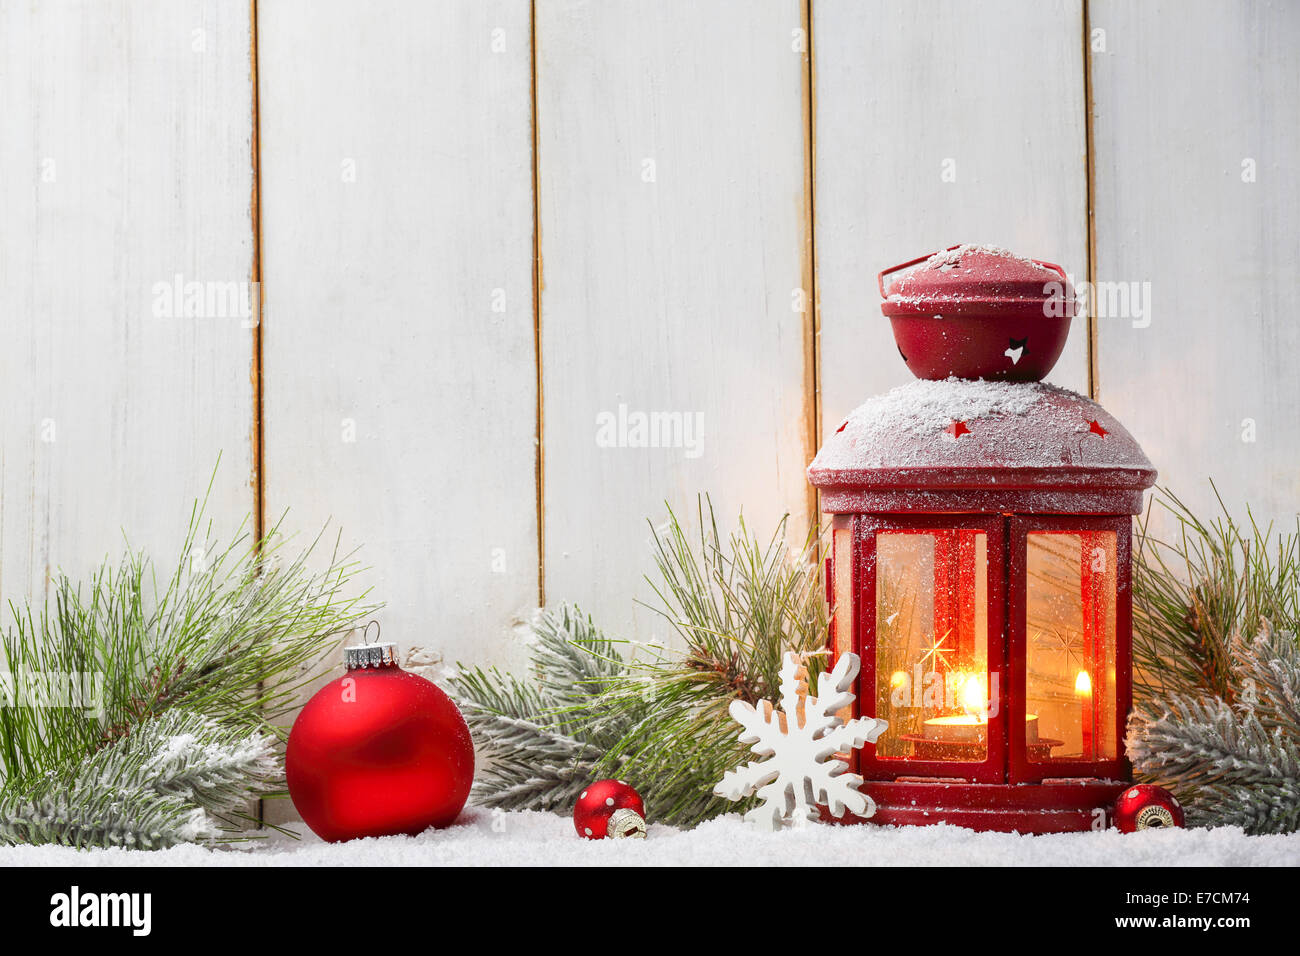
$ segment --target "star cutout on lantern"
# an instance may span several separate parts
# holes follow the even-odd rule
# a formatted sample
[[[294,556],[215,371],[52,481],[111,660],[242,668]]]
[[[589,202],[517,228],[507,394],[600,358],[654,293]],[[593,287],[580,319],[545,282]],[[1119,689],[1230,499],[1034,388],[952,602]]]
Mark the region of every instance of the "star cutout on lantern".
[[[963,421],[955,421],[943,431],[955,439],[966,434],[971,434],[971,431]]]
[[[1089,422],[1089,429],[1091,433],[1104,437],[1109,433],[1096,419]]]

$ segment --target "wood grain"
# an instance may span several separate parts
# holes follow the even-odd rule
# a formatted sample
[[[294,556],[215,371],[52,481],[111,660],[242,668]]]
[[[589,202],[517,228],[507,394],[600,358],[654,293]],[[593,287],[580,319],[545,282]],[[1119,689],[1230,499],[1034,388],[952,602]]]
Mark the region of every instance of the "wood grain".
[[[208,511],[220,530],[232,532],[251,510],[251,322],[244,312],[251,275],[251,105],[249,12],[247,4],[164,0],[0,4],[0,223],[0,573],[0,595],[6,600],[43,599],[53,569],[81,578],[103,557],[122,553],[124,532],[133,546],[149,548],[164,568],[180,549],[193,500],[203,494],[220,453],[223,459]],[[202,291],[187,315],[184,291],[189,282]],[[172,300],[178,276],[183,297]]]
[[[532,296],[533,213],[530,114],[530,7],[527,1],[419,4],[261,0],[259,18],[263,246],[266,311],[263,327],[265,478],[268,523],[290,508],[288,526],[306,532],[331,519],[372,570],[365,580],[388,605],[380,617],[384,635],[419,660],[518,663],[523,657],[511,629],[536,604],[535,371]]]
[[[1300,128],[1295,105],[1300,99],[1300,75],[1294,54],[1300,46],[1300,8],[1286,3],[1114,3],[1093,1],[1092,26],[1105,30],[1106,52],[1091,55],[1095,103],[1098,275],[1100,282],[1149,284],[1150,310],[1142,316],[1120,314],[1098,320],[1100,400],[1131,429],[1160,471],[1160,480],[1206,517],[1218,511],[1208,479],[1213,478],[1234,515],[1243,520],[1248,502],[1262,524],[1274,519],[1293,531],[1300,492],[1300,462],[1293,423],[1300,396],[1296,359],[1300,336],[1293,314],[1300,295]]]
[[[803,0],[386,2],[259,0],[265,518],[308,534],[331,518],[372,565],[386,633],[427,659],[522,663],[512,629],[536,604],[541,576],[549,603],[576,600],[619,635],[663,635],[659,622],[633,609],[652,567],[645,519],[693,513],[696,492],[710,492],[724,524],[742,508],[752,529],[767,534],[783,512],[805,518],[811,419],[819,407],[823,434],[866,397],[909,379],[877,303],[879,269],[957,241],[985,241],[1060,263],[1082,280],[1088,267],[1086,77],[1093,97],[1095,275],[1105,283],[1151,283],[1148,313],[1099,317],[1093,359],[1100,399],[1135,433],[1169,485],[1205,512],[1211,476],[1238,514],[1248,500],[1261,519],[1294,520],[1300,473],[1287,423],[1300,395],[1294,368],[1300,333],[1287,314],[1300,289],[1299,71],[1300,15],[1290,4],[1091,0],[1092,43],[1085,74],[1082,1],[820,0],[812,3],[813,88]],[[225,528],[255,507],[255,333],[242,313],[185,315],[184,283],[211,294],[255,272],[250,8],[214,0],[0,4],[0,409],[0,597],[40,597],[55,566],[79,575],[130,539],[166,556],[222,453],[211,512]],[[1086,391],[1089,337],[1079,320],[1052,380]],[[637,433],[636,415],[657,413],[673,434]],[[814,278],[821,336],[812,342]]]
[[[839,427],[847,413],[869,396],[911,380],[880,310],[876,276],[883,268],[961,242],[987,243],[1060,264],[1081,280],[1087,277],[1087,205],[1081,3],[1010,0],[973,4],[950,0],[818,0],[813,5],[816,99],[816,240],[821,329],[819,370],[823,437]],[[1076,318],[1066,349],[1049,380],[1087,394],[1087,323]]]
[[[787,511],[803,526],[807,497],[804,468],[811,454],[807,431],[804,345],[810,315],[798,300],[807,269],[805,97],[806,44],[801,45],[803,4],[795,1],[654,3],[545,1],[538,4],[539,209],[542,258],[541,322],[544,417],[544,523],[547,601],[576,601],[619,636],[665,636],[660,621],[634,608],[633,599],[651,596],[641,576],[653,570],[646,519],[663,522],[666,502],[693,521],[696,493],[710,492],[721,524],[731,526],[741,509],[753,530],[767,536]],[[702,430],[698,435],[637,433],[635,414],[673,413]]]

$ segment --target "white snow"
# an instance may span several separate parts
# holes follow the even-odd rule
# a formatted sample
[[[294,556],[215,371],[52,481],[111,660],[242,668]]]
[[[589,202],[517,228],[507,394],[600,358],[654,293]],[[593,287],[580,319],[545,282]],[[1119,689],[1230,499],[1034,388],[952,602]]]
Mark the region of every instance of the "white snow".
[[[1014,263],[1028,268],[1032,274],[1039,273],[1045,282],[1060,280],[1058,275],[1033,260],[1015,254],[1004,248],[990,245],[964,244],[951,249],[937,252],[924,261],[903,271],[892,280],[887,300],[891,302],[918,305],[931,302],[947,302],[966,298],[970,292],[942,291],[931,286],[933,272],[947,273],[959,268],[964,257],[978,253],[984,260],[983,265],[996,269]],[[919,280],[924,283],[919,290],[912,288]]]
[[[851,427],[858,426],[857,434],[868,440],[902,431],[923,435],[940,432],[956,421],[970,422],[994,416],[1023,416],[1047,395],[1052,387],[1038,382],[1024,383],[958,379],[953,377],[945,380],[916,380],[870,400],[851,413],[848,420]]]
[[[277,834],[253,844],[210,849],[189,845],[159,851],[79,850],[54,846],[0,848],[0,866],[176,866],[199,865],[237,866],[614,865],[659,866],[909,865],[924,866],[1300,866],[1300,834],[1248,837],[1238,827],[1209,830],[1150,830],[1126,836],[1115,831],[1037,836],[975,832],[945,825],[929,827],[839,826],[812,824],[774,833],[757,831],[733,813],[689,831],[651,825],[647,840],[595,841],[579,839],[569,818],[541,812],[503,812],[469,808],[453,827],[412,837],[373,838],[332,846],[308,834],[298,842]]]
[[[1123,468],[1149,470],[1153,467],[1125,429],[1097,404],[1074,392],[1042,382],[1021,383],[955,379],[916,380],[868,400],[854,410],[825,443],[812,464],[812,470],[873,469],[900,469],[918,467],[962,467],[1057,468],[1067,465],[1088,468]],[[963,422],[971,432],[956,438],[947,431],[954,422]],[[1097,420],[1108,434],[1104,437],[1091,433],[1089,424]]]
[[[1017,255],[1002,247],[985,244],[962,244],[950,249],[937,252],[922,264],[921,268],[928,269],[938,268],[943,269],[959,265],[962,258],[971,254],[978,254],[998,258],[1003,258],[1031,266],[1037,265],[1034,261]]]

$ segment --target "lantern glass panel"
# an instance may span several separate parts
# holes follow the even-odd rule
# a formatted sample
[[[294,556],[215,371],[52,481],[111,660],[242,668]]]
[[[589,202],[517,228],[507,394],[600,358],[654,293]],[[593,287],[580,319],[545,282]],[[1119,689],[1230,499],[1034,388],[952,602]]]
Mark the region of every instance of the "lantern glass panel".
[[[834,651],[837,658],[844,653],[854,652],[854,639],[853,544],[853,525],[851,516],[836,516],[832,532],[832,606],[831,628],[834,640]],[[847,723],[853,716],[853,705],[849,704],[839,712],[840,718]]]
[[[853,535],[852,520],[846,516],[837,516],[832,531],[832,569],[833,573],[832,596],[832,625],[834,637],[834,648],[836,656],[853,651]]]
[[[1030,532],[1026,540],[1026,655],[1027,757],[1032,762],[1109,760],[1117,758],[1116,719],[1116,536],[1113,531],[1072,533]]]
[[[982,530],[959,529],[876,533],[876,715],[890,722],[876,743],[876,758],[904,760],[984,761],[987,757],[989,723],[987,537]]]

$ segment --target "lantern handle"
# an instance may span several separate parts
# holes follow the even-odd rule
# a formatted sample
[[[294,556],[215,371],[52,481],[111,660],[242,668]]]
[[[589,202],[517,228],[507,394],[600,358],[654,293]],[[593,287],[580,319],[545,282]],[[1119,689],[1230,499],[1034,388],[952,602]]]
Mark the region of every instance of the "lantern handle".
[[[1062,279],[1068,283],[1069,279],[1064,269],[1060,265],[1053,263],[1040,260],[1031,260],[1036,264],[1048,269],[1056,272]]]
[[[903,263],[887,268],[878,274],[878,287],[882,298],[887,298],[884,281],[885,276],[918,264],[932,257],[936,252],[922,255]],[[1069,281],[1068,275],[1060,265],[1046,261],[1033,259],[1029,261],[1055,272],[1065,281]],[[960,247],[960,243],[948,247],[942,251],[951,251]]]
[[[878,274],[878,287],[882,298],[887,298],[884,282],[885,276],[906,268],[916,265],[932,257],[935,253],[927,253],[903,263],[891,267],[884,270]],[[960,243],[946,248],[944,251],[950,251],[959,247]]]

